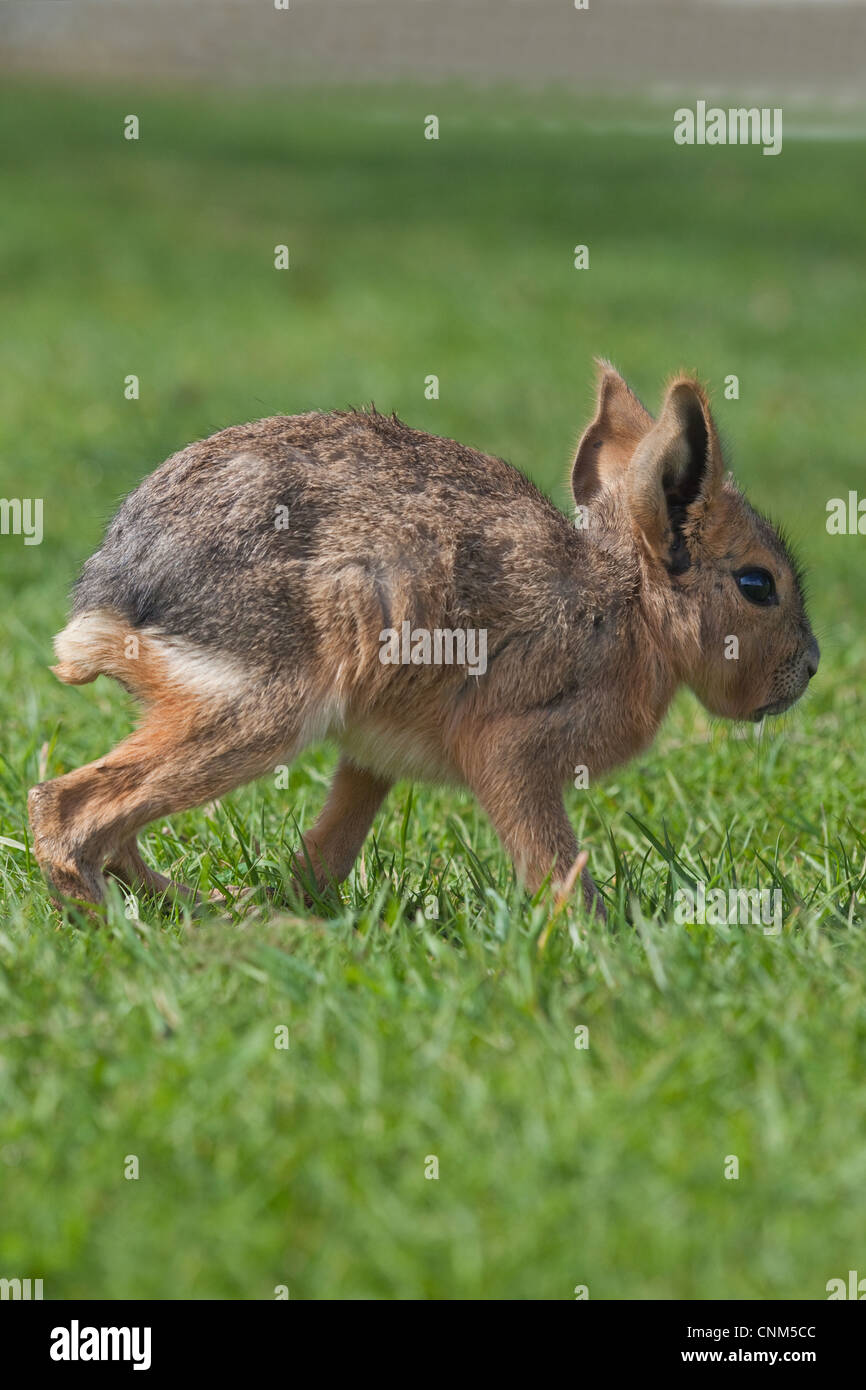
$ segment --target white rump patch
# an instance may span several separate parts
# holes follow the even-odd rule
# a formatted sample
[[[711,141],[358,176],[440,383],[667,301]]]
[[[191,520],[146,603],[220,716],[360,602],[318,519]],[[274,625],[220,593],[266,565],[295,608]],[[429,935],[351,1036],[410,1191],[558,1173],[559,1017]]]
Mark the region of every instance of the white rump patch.
[[[81,683],[92,681],[100,674],[112,676],[132,691],[146,690],[157,672],[159,683],[178,690],[203,696],[230,699],[243,693],[253,682],[244,665],[234,657],[217,649],[202,647],[184,638],[168,634],[155,627],[137,628],[113,609],[93,609],[77,616],[53,639],[61,679]],[[142,673],[146,678],[140,682],[136,677],[137,662],[142,661]]]
[[[205,696],[222,696],[229,699],[239,696],[249,689],[253,682],[245,666],[234,657],[218,649],[201,647],[185,638],[169,635],[155,628],[138,629],[142,639],[147,642],[154,655],[162,662],[167,684]]]

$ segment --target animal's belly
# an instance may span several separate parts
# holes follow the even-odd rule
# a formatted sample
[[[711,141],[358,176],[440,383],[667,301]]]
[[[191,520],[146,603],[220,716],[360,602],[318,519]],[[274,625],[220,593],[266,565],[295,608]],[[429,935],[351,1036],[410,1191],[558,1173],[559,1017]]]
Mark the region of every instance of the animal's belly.
[[[370,721],[361,724],[351,725],[338,734],[339,743],[344,752],[359,766],[391,780],[416,780],[432,782],[458,782],[462,780],[458,770],[438,741],[432,736]]]

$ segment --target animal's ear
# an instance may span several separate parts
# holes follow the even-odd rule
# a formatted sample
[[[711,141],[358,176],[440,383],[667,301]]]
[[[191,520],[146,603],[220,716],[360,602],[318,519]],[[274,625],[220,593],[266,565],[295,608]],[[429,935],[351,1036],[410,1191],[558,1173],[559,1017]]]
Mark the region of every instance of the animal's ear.
[[[706,395],[699,382],[683,377],[675,379],[669,387],[658,421],[640,443],[630,464],[629,499],[632,515],[651,552],[676,574],[690,567],[704,522],[722,484],[724,469],[721,450]]]
[[[575,503],[584,504],[600,491],[616,482],[624,473],[637,446],[654,424],[652,417],[630,390],[620,374],[606,361],[597,360],[598,382],[596,416],[581,437],[572,468],[571,483]]]

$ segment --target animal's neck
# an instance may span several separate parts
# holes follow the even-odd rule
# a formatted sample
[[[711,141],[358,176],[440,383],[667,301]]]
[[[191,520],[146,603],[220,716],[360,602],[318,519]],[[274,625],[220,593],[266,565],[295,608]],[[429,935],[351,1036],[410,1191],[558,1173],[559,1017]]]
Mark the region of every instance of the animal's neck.
[[[596,688],[591,701],[589,725],[581,718],[575,742],[594,743],[599,771],[629,759],[652,742],[677,690],[684,682],[700,635],[688,596],[675,591],[637,547],[624,545],[621,534],[587,535],[585,557],[590,572],[600,575],[606,596],[597,633],[609,630],[603,659],[595,664]]]

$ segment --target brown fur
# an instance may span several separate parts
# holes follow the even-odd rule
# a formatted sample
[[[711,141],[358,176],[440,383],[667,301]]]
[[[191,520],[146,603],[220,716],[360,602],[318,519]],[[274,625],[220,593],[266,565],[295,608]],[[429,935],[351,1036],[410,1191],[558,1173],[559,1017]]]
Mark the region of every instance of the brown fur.
[[[347,876],[390,784],[404,776],[469,785],[490,818],[524,882],[534,891],[550,876],[563,892],[579,852],[561,792],[582,764],[592,779],[648,747],[678,686],[688,683],[712,712],[739,719],[777,711],[799,697],[817,665],[817,651],[786,547],[725,476],[718,439],[704,390],[687,376],[673,379],[656,422],[608,364],[601,364],[597,410],[576,451],[571,487],[588,523],[578,529],[509,464],[372,413],[281,417],[223,431],[169,459],[127,499],[79,582],[72,621],[56,641],[59,679],[79,684],[110,673],[141,699],[148,711],[142,728],[101,760],[31,790],[29,804],[37,857],[57,894],[99,902],[104,870],[158,893],[167,885],[140,860],[135,833],[152,820],[222,795],[324,736],[338,741],[343,753],[327,803],[298,857],[322,882]],[[458,664],[382,665],[382,633],[407,621],[416,629],[485,630],[488,668],[474,677]],[[745,601],[737,571],[755,565],[773,575],[779,601],[762,608]],[[584,903],[601,912],[596,886],[583,870]],[[740,641],[740,660],[725,660],[725,641],[733,633]],[[274,526],[281,508],[289,524]]]

